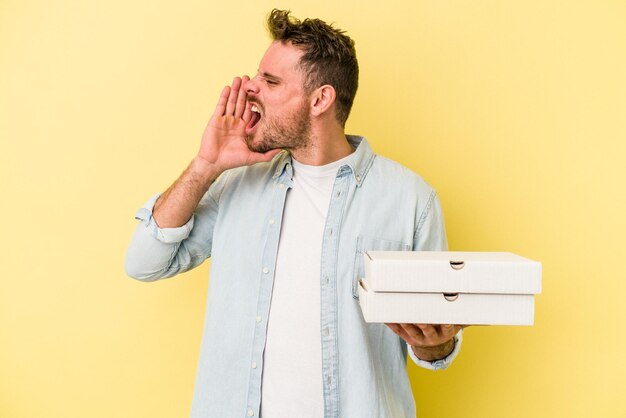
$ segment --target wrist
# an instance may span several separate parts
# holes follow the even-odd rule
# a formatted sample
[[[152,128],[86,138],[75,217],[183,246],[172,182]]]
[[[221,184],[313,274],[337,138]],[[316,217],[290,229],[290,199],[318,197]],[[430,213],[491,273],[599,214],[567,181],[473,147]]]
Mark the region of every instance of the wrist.
[[[188,168],[189,174],[196,178],[204,185],[204,189],[207,190],[212,183],[222,174],[224,170],[214,163],[210,162],[203,158],[198,154],[192,161]]]
[[[425,347],[411,346],[414,354],[421,360],[430,362],[439,360],[443,359],[449,355],[454,351],[455,345],[455,338],[453,337],[448,341],[436,346]]]

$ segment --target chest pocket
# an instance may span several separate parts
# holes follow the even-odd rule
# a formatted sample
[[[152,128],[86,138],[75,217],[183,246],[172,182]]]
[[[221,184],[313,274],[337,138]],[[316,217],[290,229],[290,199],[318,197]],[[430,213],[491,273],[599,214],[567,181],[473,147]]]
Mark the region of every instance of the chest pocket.
[[[410,251],[412,248],[412,244],[406,244],[402,242],[364,236],[358,236],[357,241],[352,282],[352,290],[353,298],[358,300],[358,281],[364,277],[364,255],[366,251]]]

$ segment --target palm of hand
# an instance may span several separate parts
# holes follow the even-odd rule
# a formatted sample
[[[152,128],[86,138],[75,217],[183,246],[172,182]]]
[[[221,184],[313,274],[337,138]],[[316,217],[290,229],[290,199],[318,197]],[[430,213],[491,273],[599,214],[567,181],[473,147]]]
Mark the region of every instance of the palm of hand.
[[[210,162],[218,163],[224,169],[230,168],[246,164],[251,153],[247,146],[246,141],[245,129],[246,123],[241,117],[237,117],[230,115],[214,115],[209,122],[203,135],[199,156]]]

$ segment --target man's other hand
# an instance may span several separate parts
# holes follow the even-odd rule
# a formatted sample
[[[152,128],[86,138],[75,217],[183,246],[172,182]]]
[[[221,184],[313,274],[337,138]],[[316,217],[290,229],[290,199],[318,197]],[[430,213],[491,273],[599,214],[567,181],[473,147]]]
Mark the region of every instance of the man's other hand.
[[[452,352],[454,348],[454,336],[465,326],[445,324],[443,325],[421,324],[409,324],[387,323],[386,325],[411,346],[416,356],[420,359],[426,361],[434,361],[444,358]]]

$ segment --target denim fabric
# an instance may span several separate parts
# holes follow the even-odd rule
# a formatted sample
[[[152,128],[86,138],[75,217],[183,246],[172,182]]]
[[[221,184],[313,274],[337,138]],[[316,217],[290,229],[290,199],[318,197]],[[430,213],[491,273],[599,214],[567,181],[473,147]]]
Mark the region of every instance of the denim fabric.
[[[285,197],[292,184],[291,155],[282,152],[270,162],[226,171],[211,187],[201,201],[190,221],[180,228],[159,228],[151,216],[156,195],[135,215],[140,221],[127,252],[126,269],[130,276],[146,281],[170,277],[193,268],[211,256],[210,282],[205,322],[191,415],[195,418],[259,417],[264,349],[278,243]],[[441,207],[435,192],[426,182],[409,170],[390,160],[374,155],[366,140],[360,137],[347,136],[356,150],[338,171],[335,179],[323,237],[320,280],[322,369],[325,418],[415,418],[415,406],[406,370],[407,344],[383,324],[365,323],[358,304],[357,281],[363,274],[363,252],[370,250],[446,250],[447,244]],[[459,333],[454,352],[446,359],[431,363],[416,360],[420,366],[435,369],[445,368],[458,353],[461,341]],[[301,417],[307,417],[307,411],[302,411]]]

